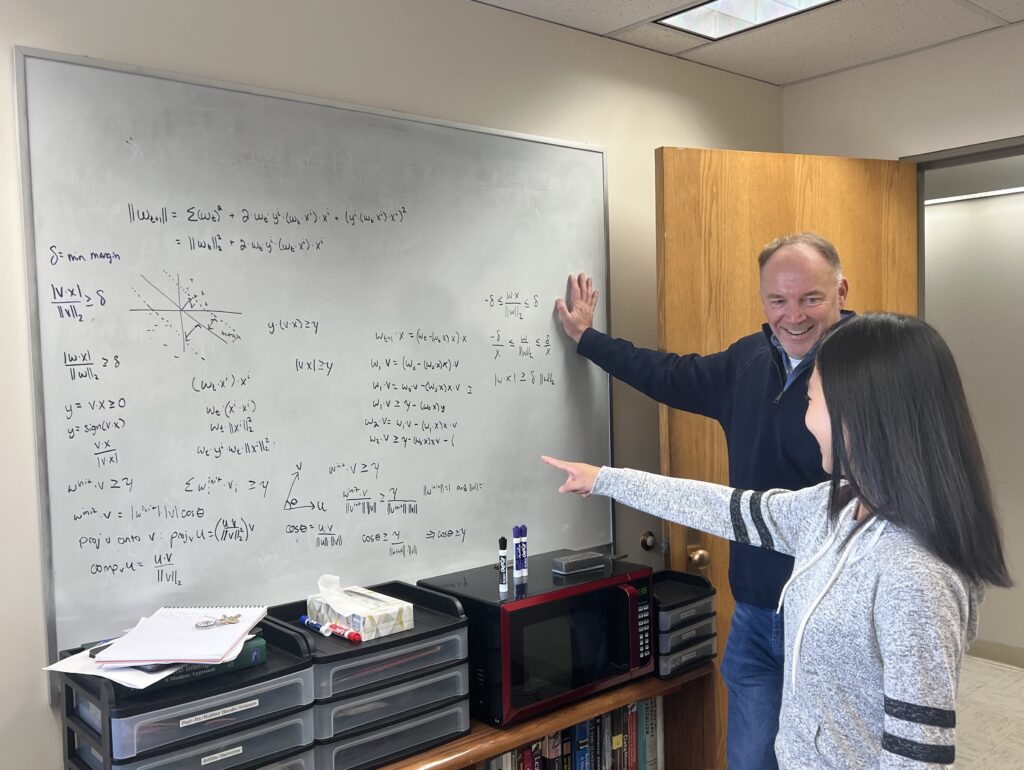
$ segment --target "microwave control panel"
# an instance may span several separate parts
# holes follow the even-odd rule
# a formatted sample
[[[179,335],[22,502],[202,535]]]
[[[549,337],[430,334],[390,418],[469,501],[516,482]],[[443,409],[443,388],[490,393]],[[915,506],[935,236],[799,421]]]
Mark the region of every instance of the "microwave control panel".
[[[650,606],[650,588],[649,584],[640,589],[640,600],[637,604],[637,630],[640,635],[640,660],[644,665],[650,659],[651,651]]]
[[[650,660],[652,653],[652,606],[650,585],[649,581],[644,581],[638,587],[638,600],[637,607],[639,654],[641,665]]]

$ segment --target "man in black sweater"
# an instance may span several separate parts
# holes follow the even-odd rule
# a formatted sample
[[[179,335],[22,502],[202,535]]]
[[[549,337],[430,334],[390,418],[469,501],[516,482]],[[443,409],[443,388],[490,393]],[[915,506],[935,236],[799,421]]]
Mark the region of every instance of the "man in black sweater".
[[[773,488],[798,489],[826,480],[818,445],[804,425],[807,385],[818,343],[831,327],[854,314],[843,310],[849,288],[833,244],[815,233],[802,233],[775,239],[759,254],[760,298],[767,321],[759,332],[740,339],[721,352],[710,355],[679,355],[634,347],[630,342],[608,336],[591,328],[598,295],[587,275],[570,276],[569,300],[556,299],[556,308],[565,333],[577,343],[577,352],[644,394],[671,407],[712,418],[720,423],[727,438],[730,486],[760,491]],[[727,751],[729,768],[755,770],[777,768],[774,751],[783,682],[783,620],[776,610],[782,587],[792,571],[793,558],[736,542],[731,543],[729,578],[736,605],[721,671],[729,689]]]

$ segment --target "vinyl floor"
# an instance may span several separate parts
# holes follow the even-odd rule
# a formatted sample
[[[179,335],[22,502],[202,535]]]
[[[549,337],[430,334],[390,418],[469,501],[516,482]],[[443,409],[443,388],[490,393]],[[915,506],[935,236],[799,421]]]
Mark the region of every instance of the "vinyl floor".
[[[966,656],[962,667],[957,706],[956,753],[956,768],[963,770],[1024,770],[1024,669],[993,662],[980,658]]]

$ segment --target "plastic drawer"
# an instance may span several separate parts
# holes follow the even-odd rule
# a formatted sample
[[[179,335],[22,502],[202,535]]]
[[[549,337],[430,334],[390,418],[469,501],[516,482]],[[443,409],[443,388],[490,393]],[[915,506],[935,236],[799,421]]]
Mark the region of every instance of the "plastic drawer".
[[[712,616],[673,630],[658,634],[658,654],[668,654],[696,641],[716,634],[716,616]]]
[[[715,656],[717,652],[717,638],[713,637],[697,644],[666,655],[659,655],[657,663],[657,675],[662,678],[667,678],[690,668],[697,664]]]
[[[123,718],[110,718],[112,759],[126,759],[228,727],[239,727],[278,713],[313,703],[313,673],[311,667],[276,679],[170,707]],[[97,706],[83,698],[77,698],[74,712],[98,733],[101,729],[101,712]]]
[[[290,715],[179,749],[106,765],[100,753],[87,744],[79,744],[76,754],[91,770],[104,770],[108,767],[118,770],[207,770],[212,767],[221,770],[245,765],[251,767],[262,758],[289,754],[312,744],[314,739],[312,708],[310,707]]]
[[[415,628],[359,643],[353,643],[337,637],[324,637],[297,623],[297,618],[307,610],[305,600],[268,607],[270,622],[297,632],[305,638],[311,653],[314,675],[314,697],[318,700],[329,700],[391,685],[468,659],[467,622],[460,603],[452,597],[430,590],[398,581],[368,586],[373,590],[413,603],[415,610]]]
[[[204,741],[313,706],[313,676],[309,646],[299,633],[266,621],[259,624],[257,630],[267,642],[266,662],[153,690],[127,688],[100,677],[67,674],[61,675],[64,757],[68,761],[86,745],[108,769],[112,764]],[[62,651],[61,658],[81,650]]]
[[[468,732],[470,728],[469,699],[404,721],[400,723],[328,743],[318,743],[315,749],[317,770],[359,770],[388,763],[420,752],[428,748],[448,741]]]
[[[258,770],[315,770],[315,753],[311,746],[309,749],[272,762],[268,764],[259,766]]]
[[[370,729],[400,720],[404,716],[439,706],[444,703],[467,697],[469,685],[468,662],[397,685],[364,693],[360,695],[327,702],[318,701],[314,707],[315,736],[318,741],[325,741],[344,736],[360,730]]]
[[[657,612],[657,631],[662,632],[669,631],[698,619],[715,613],[714,600],[716,591],[712,585],[703,577],[673,570],[665,570],[654,573],[652,585],[655,608]]]

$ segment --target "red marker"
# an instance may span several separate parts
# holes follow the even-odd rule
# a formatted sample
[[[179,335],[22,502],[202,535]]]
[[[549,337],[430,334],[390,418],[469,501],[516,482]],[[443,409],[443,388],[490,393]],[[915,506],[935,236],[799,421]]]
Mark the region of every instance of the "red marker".
[[[336,624],[330,624],[327,626],[331,633],[352,642],[361,642],[362,638],[360,633]]]

